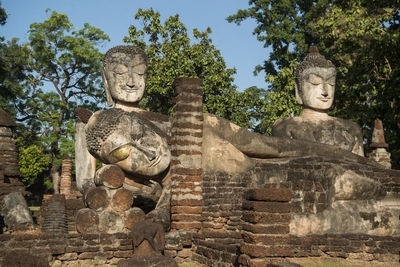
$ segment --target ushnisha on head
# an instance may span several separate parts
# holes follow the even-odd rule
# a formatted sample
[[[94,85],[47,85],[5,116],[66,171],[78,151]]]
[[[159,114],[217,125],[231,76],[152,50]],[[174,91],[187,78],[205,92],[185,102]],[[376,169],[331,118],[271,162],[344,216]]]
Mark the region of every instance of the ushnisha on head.
[[[169,165],[171,156],[166,139],[159,134],[156,128],[143,122],[137,114],[133,112],[127,112],[117,108],[95,112],[90,119],[85,129],[88,149],[91,154],[102,162],[108,164],[114,164],[120,167],[128,173],[142,177],[151,177],[159,174],[166,170]]]
[[[336,73],[336,69],[332,62],[325,59],[326,58],[319,53],[317,47],[311,46],[309,50],[309,54],[307,55],[302,63],[298,65],[295,74],[296,83],[295,84],[296,98],[297,102],[305,108],[311,109],[316,111],[325,112],[332,106],[334,97]]]
[[[147,67],[148,63],[146,54],[141,48],[132,46],[116,46],[107,51],[104,58],[103,78],[107,99],[108,106],[119,103],[131,105],[139,102],[143,96],[145,87]]]

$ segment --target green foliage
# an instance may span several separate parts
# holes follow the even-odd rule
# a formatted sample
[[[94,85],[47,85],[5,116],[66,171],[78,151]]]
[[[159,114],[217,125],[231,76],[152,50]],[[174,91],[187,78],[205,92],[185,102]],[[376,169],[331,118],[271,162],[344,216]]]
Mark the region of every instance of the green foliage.
[[[29,49],[25,46],[17,44],[17,39],[12,40],[7,42],[0,42],[0,108],[5,110],[11,114],[15,115],[17,113],[16,106],[24,96],[24,82],[27,76],[26,71],[29,59]]]
[[[7,14],[4,8],[1,7],[1,0],[0,3],[0,25],[4,25],[6,23],[7,15]]]
[[[62,156],[74,156],[73,136],[74,132],[74,110],[77,105],[84,106],[92,110],[98,109],[98,104],[104,102],[104,98],[101,77],[103,54],[99,52],[97,47],[110,38],[104,32],[85,23],[82,29],[76,29],[65,14],[61,14],[53,11],[45,22],[30,24],[29,37],[29,42],[18,48],[15,39],[7,47],[17,55],[9,60],[11,65],[16,62],[19,54],[23,68],[24,82],[17,81],[8,90],[15,92],[13,105],[16,109],[17,119],[23,122],[19,129],[20,136],[26,137],[25,132],[35,132],[37,136],[30,138],[39,144],[43,149],[52,156],[52,164],[58,165]],[[10,74],[13,69],[5,71]],[[10,47],[12,43],[16,47]]]
[[[194,77],[203,79],[204,97],[204,111],[229,119],[238,124],[245,127],[251,127],[255,120],[250,118],[258,97],[259,90],[255,88],[249,88],[243,93],[238,92],[233,84],[233,75],[236,71],[235,69],[227,68],[219,50],[213,45],[210,36],[212,29],[208,28],[203,32],[196,29],[192,29],[192,41],[189,36],[186,28],[179,19],[178,15],[169,17],[163,24],[160,19],[160,14],[152,9],[146,10],[139,9],[135,16],[135,20],[140,21],[141,29],[132,24],[129,29],[129,36],[125,37],[123,41],[143,48],[149,59],[148,77],[146,84],[146,94],[139,106],[145,109],[165,114],[171,114],[173,94],[172,83],[177,77]]]
[[[226,20],[239,24],[247,19],[254,19],[257,25],[253,33],[271,51],[269,57],[263,64],[256,67],[256,72],[265,71],[269,89],[265,96],[266,105],[264,109],[272,111],[273,115],[284,116],[292,112],[299,112],[295,107],[293,111],[294,95],[293,82],[295,65],[305,57],[309,45],[313,44],[317,45],[321,53],[335,64],[338,70],[336,89],[336,98],[335,105],[331,113],[336,116],[357,121],[363,129],[364,134],[369,144],[373,122],[376,117],[383,119],[386,137],[395,167],[400,168],[400,141],[398,137],[400,132],[400,96],[399,92],[400,84],[400,24],[400,8],[398,0],[371,1],[363,0],[350,1],[336,0],[292,1],[250,0],[248,9],[239,11],[234,15],[230,16]],[[268,133],[271,124],[268,120],[263,122],[259,130]],[[275,112],[281,108],[289,110],[286,112]],[[281,97],[274,95],[282,93]],[[288,95],[290,88],[293,92]]]
[[[50,155],[43,154],[43,152],[35,145],[31,145],[25,148],[21,147],[19,149],[19,169],[23,177],[22,181],[26,187],[33,185],[38,177],[46,171],[47,171],[51,163],[51,159]]]

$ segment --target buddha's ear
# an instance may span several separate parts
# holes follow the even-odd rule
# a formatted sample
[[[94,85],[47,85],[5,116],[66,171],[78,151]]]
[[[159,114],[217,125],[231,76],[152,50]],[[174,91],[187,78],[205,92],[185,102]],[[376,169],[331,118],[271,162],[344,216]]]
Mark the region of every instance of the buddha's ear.
[[[298,87],[296,82],[295,84],[295,95],[297,103],[301,105],[303,104],[302,95]]]
[[[104,86],[106,95],[107,101],[108,106],[113,106],[114,104],[114,102],[112,98],[111,93],[108,82],[107,77],[106,70],[104,66],[103,68],[102,74],[103,82]]]

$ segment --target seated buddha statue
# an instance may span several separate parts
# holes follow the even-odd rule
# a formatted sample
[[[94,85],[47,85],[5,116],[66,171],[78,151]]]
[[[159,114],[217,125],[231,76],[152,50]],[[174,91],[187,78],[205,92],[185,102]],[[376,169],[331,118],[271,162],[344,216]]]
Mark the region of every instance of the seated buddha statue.
[[[335,67],[331,61],[327,60],[320,54],[315,46],[311,46],[309,53],[301,64],[297,68],[295,74],[295,90],[297,103],[304,106],[300,116],[296,117],[283,118],[276,121],[273,126],[272,131],[272,136],[288,137],[293,139],[310,141],[320,143],[336,146],[338,148],[350,151],[364,157],[363,146],[363,137],[359,126],[354,122],[347,120],[330,116],[328,115],[328,111],[332,106],[334,98],[336,71]]]

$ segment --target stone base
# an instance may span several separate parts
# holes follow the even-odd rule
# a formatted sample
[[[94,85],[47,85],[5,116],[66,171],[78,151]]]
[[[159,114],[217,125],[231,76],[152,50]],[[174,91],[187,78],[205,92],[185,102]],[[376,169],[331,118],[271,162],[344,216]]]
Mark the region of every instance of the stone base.
[[[117,265],[117,267],[170,267],[178,267],[177,263],[172,259],[168,257],[160,255],[153,255],[155,256],[150,256],[134,257],[130,259],[120,260]]]

